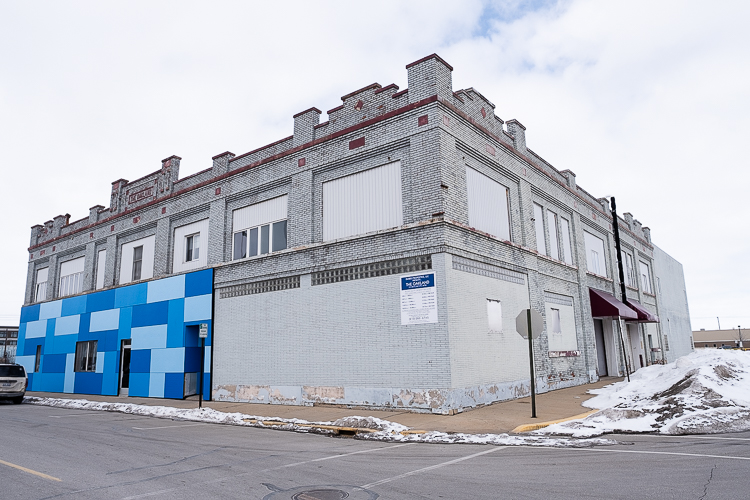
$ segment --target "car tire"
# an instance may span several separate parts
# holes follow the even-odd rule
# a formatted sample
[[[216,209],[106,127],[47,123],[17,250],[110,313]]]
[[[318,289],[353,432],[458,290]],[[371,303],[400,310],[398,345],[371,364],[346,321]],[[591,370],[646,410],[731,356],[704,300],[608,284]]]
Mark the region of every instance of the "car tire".
[[[22,403],[24,398],[23,396],[18,396],[20,397],[13,398],[12,401],[15,404],[20,404]]]

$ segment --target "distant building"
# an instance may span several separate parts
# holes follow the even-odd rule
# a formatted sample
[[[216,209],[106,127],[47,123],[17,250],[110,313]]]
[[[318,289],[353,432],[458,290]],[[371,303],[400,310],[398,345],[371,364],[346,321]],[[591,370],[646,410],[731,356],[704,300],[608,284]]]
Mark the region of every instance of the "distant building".
[[[495,115],[495,106],[475,89],[452,90],[452,67],[434,54],[407,65],[409,89],[373,84],[345,95],[322,124],[316,107],[295,114],[293,135],[241,155],[226,152],[213,157],[211,167],[180,180],[178,156],[163,159],[160,170],[131,182],[120,178],[112,183],[109,208],[96,204],[86,218],[71,222],[66,214],[32,228],[25,302],[21,320],[19,358],[31,372],[31,390],[123,394],[126,371],[130,396],[183,397],[196,374],[197,325],[209,325],[204,377],[213,399],[303,405],[327,403],[447,413],[529,394],[528,344],[516,332],[515,316],[530,306],[545,316],[545,330],[533,345],[539,391],[587,383],[607,375],[619,375],[690,350],[690,331],[681,265],[653,245],[650,231],[626,212],[619,221],[629,307],[621,301],[612,220],[607,199],[596,198],[577,185],[573,171],[559,171],[526,146],[526,128],[516,120],[504,121]]]
[[[708,330],[703,329],[692,332],[695,348],[721,348],[725,347],[738,348],[750,348],[750,329],[734,328],[736,329]]]
[[[18,327],[0,326],[0,363],[11,363],[15,362],[18,336]]]

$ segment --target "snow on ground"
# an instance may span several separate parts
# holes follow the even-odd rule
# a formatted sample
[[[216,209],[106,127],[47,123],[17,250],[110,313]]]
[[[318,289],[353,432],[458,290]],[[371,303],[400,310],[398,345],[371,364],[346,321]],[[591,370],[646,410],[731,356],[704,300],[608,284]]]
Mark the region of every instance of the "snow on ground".
[[[80,399],[40,398],[26,396],[25,403],[71,409],[109,411],[175,420],[201,422],[275,429],[310,433],[335,434],[331,426],[369,429],[375,432],[363,432],[356,434],[355,438],[361,439],[394,442],[411,442],[455,444],[476,444],[565,447],[585,447],[617,444],[614,440],[600,438],[584,439],[565,437],[533,436],[527,435],[519,436],[504,434],[473,434],[433,432],[421,433],[409,433],[409,428],[397,423],[372,417],[350,416],[331,422],[312,422],[300,419],[290,419],[256,416],[239,413],[227,413],[208,408],[183,409],[164,406],[152,406],[124,403],[96,402]]]
[[[656,432],[664,434],[700,434],[734,432],[750,430],[750,352],[713,349],[699,349],[667,365],[654,365],[640,369],[631,375],[631,381],[618,382],[589,392],[598,395],[582,404],[588,407],[602,410],[583,419],[556,424],[535,432],[536,435],[568,435],[574,437],[588,437],[611,433],[627,433]]]

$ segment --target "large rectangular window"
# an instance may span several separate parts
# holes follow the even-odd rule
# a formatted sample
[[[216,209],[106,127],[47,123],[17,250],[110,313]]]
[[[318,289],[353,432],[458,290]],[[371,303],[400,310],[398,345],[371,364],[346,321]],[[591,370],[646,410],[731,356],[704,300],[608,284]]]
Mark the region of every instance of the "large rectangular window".
[[[647,293],[653,294],[653,288],[652,288],[650,272],[648,265],[644,261],[639,261],[641,278],[642,290]]]
[[[545,234],[543,216],[543,210],[541,206],[535,203],[533,206],[534,214],[535,230],[537,251],[541,254],[546,255],[546,251]]]
[[[62,297],[81,293],[83,286],[83,278],[85,257],[81,257],[79,258],[68,261],[62,263],[60,269],[60,279],[58,296]]]
[[[284,195],[267,201],[239,209],[234,211],[233,218],[232,255],[233,260],[276,252],[287,248],[287,211],[288,197]]]
[[[36,276],[35,297],[35,301],[39,302],[40,301],[46,300],[47,289],[48,275],[49,268],[38,269]]]
[[[572,257],[572,250],[570,236],[570,232],[569,223],[567,219],[560,217],[560,230],[562,238],[563,248],[563,261],[568,264],[572,265],[573,262]]]
[[[625,282],[626,286],[637,287],[637,282],[636,278],[634,265],[632,256],[628,253],[624,253],[625,259],[625,267],[624,272]]]
[[[76,342],[75,362],[74,369],[75,372],[96,372],[97,348],[97,343],[96,339],[91,341]]]
[[[507,241],[511,240],[510,231],[509,204],[508,188],[485,175],[467,166],[466,171],[469,222],[470,226],[499,238]]]
[[[97,290],[103,288],[105,279],[106,261],[106,249],[103,249],[98,252],[97,256],[96,287]]]
[[[550,245],[550,251],[549,256],[557,260],[560,260],[558,242],[558,229],[557,216],[554,212],[547,210],[547,220],[548,230]]]
[[[588,232],[584,231],[584,240],[586,248],[587,264],[587,270],[592,273],[602,276],[607,276],[606,262],[604,248],[604,243],[602,239]]]
[[[327,241],[400,226],[403,224],[401,174],[400,161],[385,165],[323,183],[323,240]]]

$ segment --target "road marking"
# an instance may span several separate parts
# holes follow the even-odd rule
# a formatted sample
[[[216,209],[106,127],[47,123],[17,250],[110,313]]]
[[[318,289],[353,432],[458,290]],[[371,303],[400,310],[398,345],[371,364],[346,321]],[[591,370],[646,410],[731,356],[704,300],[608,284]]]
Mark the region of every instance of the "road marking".
[[[392,446],[374,449],[363,450],[337,455],[308,460],[309,461],[298,462],[276,467],[263,470],[262,472],[266,472],[300,465],[334,459],[359,454],[385,449],[391,449],[400,447],[407,446],[414,444],[415,443],[406,443]]]
[[[663,452],[639,450],[621,450],[613,449],[591,448],[587,449],[581,448],[569,448],[574,450],[585,451],[607,452],[616,453],[647,454],[664,455],[687,456],[692,457],[715,458],[735,460],[750,460],[750,457],[744,457],[728,456],[705,454],[686,453],[674,452]]]
[[[493,452],[503,449],[508,447],[493,447],[493,448],[474,454],[449,461],[431,466],[409,472],[396,476],[371,483],[361,486],[361,488],[368,489],[383,484],[413,475],[450,465]]]
[[[404,443],[396,445],[376,448],[329,456],[285,465],[266,469],[259,471],[251,471],[238,474],[231,476],[191,484],[189,488],[227,481],[233,480],[241,476],[271,471],[305,464],[346,457],[348,456],[396,448],[413,445],[415,443]],[[184,487],[179,487],[146,493],[132,496],[125,497],[121,500],[133,500],[148,497],[160,495],[184,489]]]
[[[61,482],[62,480],[58,478],[49,475],[21,466],[8,462],[0,460],[0,464],[1,464],[38,476],[49,480]]]
[[[745,441],[750,441],[750,438],[731,438],[723,437],[701,436],[674,435],[644,435],[647,437],[652,437],[656,438],[660,437],[679,438],[692,439],[715,440]]]
[[[175,428],[188,427],[192,426],[207,425],[204,423],[193,423],[195,424],[175,425],[167,426],[153,427],[149,427],[145,428],[141,427],[132,427],[133,429],[140,430],[166,429],[171,428]]]

